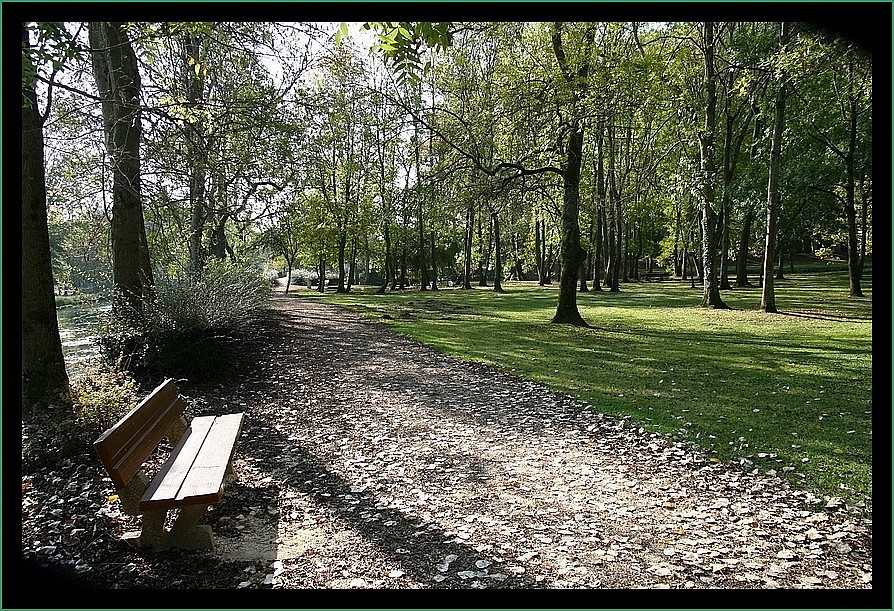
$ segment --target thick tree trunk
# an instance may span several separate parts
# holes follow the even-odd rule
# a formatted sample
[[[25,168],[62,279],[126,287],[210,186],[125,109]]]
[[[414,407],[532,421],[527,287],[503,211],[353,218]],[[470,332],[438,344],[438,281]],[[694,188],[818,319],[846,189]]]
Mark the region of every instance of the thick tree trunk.
[[[114,308],[120,311],[122,307],[138,315],[142,315],[144,301],[148,298],[153,281],[145,230],[140,188],[140,156],[139,151],[141,131],[140,108],[140,81],[136,57],[121,22],[89,22],[89,33],[93,70],[98,90],[103,99],[102,108],[107,147],[113,171],[113,204],[111,230],[114,282],[117,293]]]
[[[699,136],[699,141],[702,188],[701,206],[702,236],[703,240],[702,251],[703,284],[704,290],[701,307],[720,309],[728,309],[720,295],[717,270],[717,216],[714,208],[715,202],[715,143],[717,90],[714,63],[714,22],[705,22],[704,28],[705,78],[706,100],[704,129]]]
[[[34,87],[23,85],[22,116],[22,401],[22,418],[28,418],[48,408],[64,409],[70,405],[69,386],[59,332],[55,301],[48,227],[44,157],[43,121],[37,108],[37,98]],[[23,44],[26,49],[31,44],[23,23]]]
[[[579,326],[589,326],[580,315],[577,305],[577,272],[584,257],[584,252],[580,245],[579,212],[579,194],[581,161],[583,146],[583,127],[575,122],[572,127],[567,146],[567,154],[564,175],[564,186],[562,216],[562,264],[558,302],[556,312],[551,323],[568,324]]]

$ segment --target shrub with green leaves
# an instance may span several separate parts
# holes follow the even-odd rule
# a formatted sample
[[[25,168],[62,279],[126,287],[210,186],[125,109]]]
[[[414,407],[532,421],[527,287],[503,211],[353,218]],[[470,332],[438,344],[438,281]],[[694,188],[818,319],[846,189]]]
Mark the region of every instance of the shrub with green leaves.
[[[99,365],[89,368],[85,374],[72,381],[72,388],[75,422],[82,438],[86,441],[91,442],[125,415],[134,407],[139,399],[139,390],[134,380],[124,371],[110,365]]]
[[[124,311],[120,308],[108,317],[100,342],[106,359],[120,360],[128,370],[152,375],[206,377],[225,369],[230,360],[232,347],[265,310],[270,291],[267,281],[258,271],[224,263],[210,263],[201,278],[191,282],[185,278],[157,277],[154,291],[141,314]]]
[[[134,407],[139,399],[139,391],[135,382],[127,373],[112,365],[98,364],[85,367],[84,373],[71,381],[71,405],[61,408],[40,413],[27,424],[23,422],[22,441],[22,454],[23,464],[31,466],[52,465],[62,459],[87,452],[92,452],[91,445],[96,439]]]

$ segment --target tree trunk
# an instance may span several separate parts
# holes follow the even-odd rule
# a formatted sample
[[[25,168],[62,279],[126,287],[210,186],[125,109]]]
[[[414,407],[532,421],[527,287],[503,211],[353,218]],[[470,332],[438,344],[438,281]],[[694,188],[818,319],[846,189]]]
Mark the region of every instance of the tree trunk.
[[[501,283],[503,270],[502,263],[501,244],[500,235],[499,216],[497,210],[493,210],[491,214],[493,230],[495,250],[495,267],[494,292],[505,293]]]
[[[346,293],[346,260],[347,236],[346,229],[343,227],[339,229],[337,241],[337,246],[338,250],[337,254],[338,270],[338,284],[336,290],[337,293]]]
[[[70,405],[69,385],[60,338],[56,310],[48,228],[44,155],[43,121],[38,110],[35,87],[23,85],[22,116],[22,402],[22,418],[29,418],[38,412],[50,408],[64,409]],[[23,48],[30,47],[29,37],[23,22]]]
[[[383,233],[385,245],[385,251],[384,274],[383,283],[377,292],[381,293],[385,293],[389,283],[393,278],[393,259],[390,234],[389,228],[389,224],[386,220],[383,224]]]
[[[493,236],[489,232],[486,251],[483,236],[483,231],[482,214],[478,218],[479,255],[478,260],[478,286],[484,287],[488,286],[486,277],[489,267]]]
[[[350,262],[350,266],[347,278],[346,292],[350,292],[355,281],[355,277],[357,274],[357,256],[358,252],[357,245],[357,237],[353,236],[351,241]]]
[[[205,202],[205,189],[207,158],[202,134],[197,123],[187,122],[184,128],[189,165],[189,200],[190,210],[189,259],[188,265],[190,282],[197,282],[204,266],[205,252],[202,245],[202,237],[207,214]],[[200,59],[200,48],[198,35],[184,34],[182,64],[187,85],[187,100],[192,106],[202,101],[204,87],[201,75],[192,68]],[[193,61],[191,65],[190,57]]]
[[[467,209],[466,228],[464,239],[464,265],[462,289],[471,290],[472,257],[474,230],[474,207],[471,203]]]
[[[320,255],[318,259],[318,286],[317,291],[324,294],[326,285],[325,263],[325,259],[323,255]]]
[[[542,287],[545,283],[545,272],[544,268],[545,264],[543,252],[543,237],[541,233],[541,221],[539,218],[535,218],[535,260],[537,268],[538,280],[538,284]]]
[[[93,70],[98,90],[103,99],[102,106],[106,144],[113,171],[113,205],[111,231],[114,282],[116,289],[115,309],[120,312],[122,308],[142,317],[144,299],[148,299],[153,280],[146,237],[140,189],[140,156],[139,151],[141,132],[140,107],[140,81],[136,57],[121,22],[89,22],[89,33]]]
[[[432,269],[431,284],[431,290],[438,290],[437,280],[438,276],[438,272],[436,264],[435,251],[435,231],[433,225],[430,232],[430,257]]]
[[[754,209],[750,205],[745,212],[739,243],[737,259],[737,270],[736,287],[747,287],[752,285],[748,280],[747,269],[747,262],[751,232],[754,215]]]
[[[600,277],[601,275],[602,261],[603,241],[602,235],[604,223],[604,210],[599,206],[596,214],[597,220],[594,237],[593,258],[593,263],[592,267],[593,271],[592,290],[602,292],[603,290]]]
[[[786,85],[784,79],[777,93],[774,112],[774,122],[769,163],[767,201],[767,222],[762,280],[763,284],[760,312],[773,313],[778,311],[776,306],[774,284],[774,264],[776,256],[775,252],[779,198],[778,189],[779,163],[784,125],[784,117],[786,97]],[[783,22],[781,38],[785,41],[786,24]]]
[[[583,128],[579,123],[573,123],[568,141],[566,163],[564,174],[564,186],[562,216],[562,263],[558,304],[552,323],[589,326],[580,315],[577,305],[577,272],[584,257],[584,252],[580,245],[579,212],[579,194],[581,161],[583,146]]]
[[[524,280],[524,271],[520,254],[523,244],[521,235],[518,231],[513,234],[514,262],[514,269],[516,280],[520,281]]]
[[[701,213],[703,243],[702,248],[703,288],[702,308],[728,309],[720,295],[717,270],[717,216],[714,209],[715,201],[715,182],[716,178],[715,161],[716,100],[716,76],[714,66],[714,22],[705,22],[704,27],[706,104],[704,127],[699,136],[700,163],[702,186]]]
[[[848,151],[845,157],[846,172],[845,195],[845,215],[848,232],[848,253],[849,297],[864,297],[861,286],[861,265],[856,217],[855,193],[856,187],[855,155],[857,132],[857,116],[856,105],[853,101],[850,116],[850,139]]]

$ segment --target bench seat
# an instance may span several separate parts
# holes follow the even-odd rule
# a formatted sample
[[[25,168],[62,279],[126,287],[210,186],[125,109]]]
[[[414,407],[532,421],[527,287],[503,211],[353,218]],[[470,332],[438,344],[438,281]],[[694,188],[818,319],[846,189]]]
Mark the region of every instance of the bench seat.
[[[140,500],[139,506],[141,510],[171,509],[188,505],[217,503],[222,499],[225,476],[232,459],[240,432],[244,414],[239,413],[220,416],[195,417],[181,439]]]

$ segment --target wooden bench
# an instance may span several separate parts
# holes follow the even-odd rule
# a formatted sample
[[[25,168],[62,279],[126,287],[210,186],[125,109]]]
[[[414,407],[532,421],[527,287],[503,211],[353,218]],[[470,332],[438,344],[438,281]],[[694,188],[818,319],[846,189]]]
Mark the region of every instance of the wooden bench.
[[[640,276],[644,281],[650,282],[653,280],[661,281],[665,278],[669,278],[671,273],[664,271],[661,272],[645,272],[640,274]]]
[[[123,511],[129,515],[143,515],[140,535],[124,535],[139,547],[156,551],[173,547],[188,549],[213,549],[214,543],[210,526],[197,524],[210,504],[219,502],[222,498],[226,476],[232,474],[232,461],[244,414],[196,417],[187,428],[183,414],[185,405],[173,380],[169,379],[162,383],[116,424],[106,431],[94,442],[94,446],[118,491]],[[151,482],[142,467],[165,436],[174,447],[170,455]],[[179,515],[168,532],[164,527],[168,509],[179,509]]]

